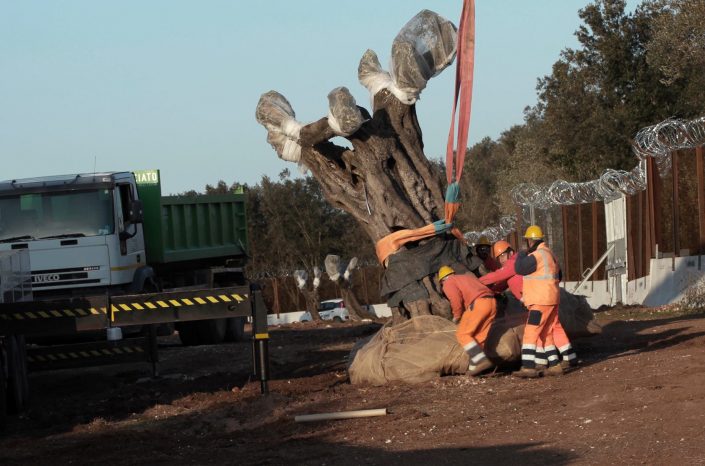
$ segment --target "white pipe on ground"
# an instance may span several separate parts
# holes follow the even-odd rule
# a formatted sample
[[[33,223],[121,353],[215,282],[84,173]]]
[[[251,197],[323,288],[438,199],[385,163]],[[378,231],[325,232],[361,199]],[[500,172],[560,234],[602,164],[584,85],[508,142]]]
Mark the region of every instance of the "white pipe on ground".
[[[334,420],[356,418],[383,416],[387,414],[387,408],[381,409],[358,410],[342,412],[326,413],[303,415],[295,416],[295,422],[309,422],[327,420]]]

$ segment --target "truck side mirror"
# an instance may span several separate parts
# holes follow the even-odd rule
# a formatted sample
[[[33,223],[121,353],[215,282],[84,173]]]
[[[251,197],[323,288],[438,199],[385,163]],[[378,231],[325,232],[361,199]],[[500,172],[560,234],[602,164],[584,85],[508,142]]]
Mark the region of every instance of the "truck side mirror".
[[[143,208],[141,200],[132,200],[130,203],[128,215],[128,222],[134,224],[143,223]]]

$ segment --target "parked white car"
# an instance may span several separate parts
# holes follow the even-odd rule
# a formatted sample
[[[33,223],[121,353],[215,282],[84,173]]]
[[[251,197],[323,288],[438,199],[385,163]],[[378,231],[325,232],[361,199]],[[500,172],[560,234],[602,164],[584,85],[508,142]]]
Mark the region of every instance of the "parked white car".
[[[349,320],[349,314],[342,299],[333,299],[320,302],[318,310],[320,317],[324,320],[331,320],[337,322],[343,322]],[[301,316],[300,321],[305,322],[312,320],[310,312],[307,311]]]

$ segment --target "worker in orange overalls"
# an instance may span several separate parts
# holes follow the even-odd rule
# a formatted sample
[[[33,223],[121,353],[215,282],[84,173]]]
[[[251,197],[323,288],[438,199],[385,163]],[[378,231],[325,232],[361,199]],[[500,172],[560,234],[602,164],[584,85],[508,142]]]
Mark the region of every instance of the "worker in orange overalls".
[[[483,350],[491,325],[496,315],[496,302],[491,290],[480,283],[474,274],[457,275],[451,267],[443,266],[439,269],[438,276],[444,294],[450,302],[453,315],[453,321],[459,323],[456,333],[456,337],[459,343],[468,354],[471,360],[468,370],[469,375],[475,376],[495,366],[486,356]]]
[[[517,256],[508,241],[500,240],[493,245],[492,254],[502,267],[498,270],[480,277],[479,281],[498,293],[502,292],[508,288],[518,301],[522,301],[523,295],[524,276],[516,274],[515,267]],[[577,364],[577,357],[568,337],[558,318],[556,319],[553,331],[553,339],[561,359],[560,363],[565,371]],[[535,362],[537,370],[543,370],[549,365],[544,348],[544,343],[541,339],[537,345],[535,356]],[[553,374],[556,370],[552,371],[546,374]]]
[[[486,286],[492,286],[493,291],[500,293],[504,291],[508,288],[518,301],[522,299],[523,277],[515,273],[515,265],[516,255],[508,242],[503,240],[499,240],[492,246],[492,257],[500,264],[500,268],[485,275],[480,277],[479,281]]]
[[[499,265],[495,259],[490,253],[491,248],[491,244],[487,236],[483,235],[479,237],[479,238],[475,246],[475,251],[477,256],[483,263],[479,270],[479,274],[482,275],[495,271],[499,269]]]
[[[516,273],[524,276],[522,295],[522,300],[529,312],[522,342],[522,368],[514,374],[520,377],[537,377],[542,374],[536,367],[536,353],[542,343],[547,359],[547,366],[546,375],[558,375],[563,374],[563,369],[560,363],[558,350],[555,345],[556,325],[558,318],[558,307],[560,300],[559,282],[561,278],[560,269],[553,253],[543,241],[543,234],[540,227],[533,225],[527,228],[524,237],[527,242],[528,250],[519,252],[515,264]]]

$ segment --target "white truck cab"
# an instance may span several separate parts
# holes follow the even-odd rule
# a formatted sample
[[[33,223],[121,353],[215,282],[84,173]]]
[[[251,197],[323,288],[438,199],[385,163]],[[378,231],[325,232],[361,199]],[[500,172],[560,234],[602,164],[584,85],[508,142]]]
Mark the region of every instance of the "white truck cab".
[[[87,288],[125,287],[132,284],[136,270],[146,265],[145,246],[141,215],[141,205],[138,199],[134,175],[130,172],[112,172],[108,173],[80,174],[4,181],[0,182],[0,250],[28,249],[30,259],[32,287],[35,296],[69,295],[88,292]]]

